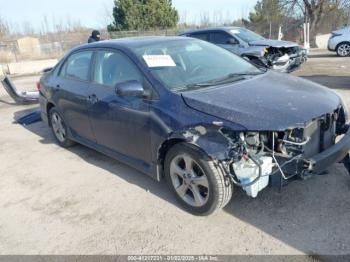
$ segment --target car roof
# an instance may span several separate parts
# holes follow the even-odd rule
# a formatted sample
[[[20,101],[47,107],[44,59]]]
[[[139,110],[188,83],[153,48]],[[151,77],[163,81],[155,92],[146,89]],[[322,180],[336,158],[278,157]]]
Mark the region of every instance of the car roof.
[[[124,48],[128,49],[131,47],[137,47],[151,44],[155,44],[164,42],[175,41],[184,40],[188,40],[188,38],[179,36],[146,36],[144,37],[132,37],[116,39],[108,40],[101,41],[88,44],[84,44],[75,48],[75,51],[80,49],[91,48]]]
[[[225,31],[227,32],[231,30],[237,29],[241,29],[243,27],[226,26],[222,27],[218,27],[206,28],[190,30],[182,33],[179,35],[184,35],[188,34],[197,33],[213,31]]]

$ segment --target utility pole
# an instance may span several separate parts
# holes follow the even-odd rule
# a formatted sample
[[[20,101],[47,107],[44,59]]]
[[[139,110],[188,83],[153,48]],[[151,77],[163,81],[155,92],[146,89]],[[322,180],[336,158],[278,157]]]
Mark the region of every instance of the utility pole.
[[[308,16],[308,11],[305,6],[304,19],[304,49],[305,47],[308,51],[310,48],[310,24]]]

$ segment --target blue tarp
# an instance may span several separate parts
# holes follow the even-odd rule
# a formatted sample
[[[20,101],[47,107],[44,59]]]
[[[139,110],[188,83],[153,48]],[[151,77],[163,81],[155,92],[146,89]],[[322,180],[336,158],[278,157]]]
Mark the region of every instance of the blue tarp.
[[[40,110],[36,110],[16,120],[16,122],[22,125],[29,125],[38,122],[42,121],[41,117],[41,113]]]

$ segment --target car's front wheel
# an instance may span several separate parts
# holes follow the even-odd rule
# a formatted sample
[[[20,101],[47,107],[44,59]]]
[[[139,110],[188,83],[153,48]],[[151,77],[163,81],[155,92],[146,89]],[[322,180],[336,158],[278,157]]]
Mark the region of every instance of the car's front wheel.
[[[52,108],[49,113],[50,117],[50,122],[52,131],[55,138],[59,145],[66,148],[71,146],[74,145],[74,142],[68,138],[68,134],[67,127],[63,119],[58,111],[54,108]]]
[[[206,156],[202,151],[190,145],[184,143],[180,143],[171,148],[166,157],[165,162],[165,174],[167,182],[176,197],[186,210],[196,215],[209,215],[224,207],[231,199],[233,187],[232,184],[219,168],[216,167],[213,161]]]
[[[338,56],[343,57],[349,56],[350,54],[350,43],[342,43],[337,46],[336,51],[338,55]]]

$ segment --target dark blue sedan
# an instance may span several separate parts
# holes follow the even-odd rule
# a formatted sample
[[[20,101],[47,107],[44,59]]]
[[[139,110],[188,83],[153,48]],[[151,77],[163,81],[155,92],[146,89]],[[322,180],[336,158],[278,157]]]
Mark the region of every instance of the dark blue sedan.
[[[78,47],[70,52],[49,72],[44,75],[40,82],[40,101],[43,119],[49,124],[58,143],[65,148],[78,142],[126,163],[158,180],[165,178],[174,194],[187,210],[195,214],[208,215],[223,207],[229,202],[235,185],[242,188],[249,196],[254,197],[269,184],[280,185],[294,178],[302,178],[321,173],[331,164],[343,160],[348,163],[347,153],[350,148],[350,136],[347,132],[347,113],[341,99],[333,92],[317,84],[291,76],[261,69],[226,50],[201,40],[181,37],[151,37],[99,42]],[[336,137],[344,134],[343,138],[336,142]]]

